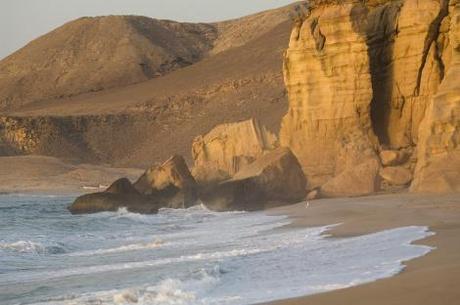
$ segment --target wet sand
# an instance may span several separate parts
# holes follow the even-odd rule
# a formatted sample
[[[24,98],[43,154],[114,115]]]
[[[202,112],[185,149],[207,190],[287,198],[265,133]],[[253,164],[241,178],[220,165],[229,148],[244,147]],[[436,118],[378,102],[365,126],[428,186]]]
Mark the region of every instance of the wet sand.
[[[269,214],[286,214],[292,217],[294,221],[293,226],[314,226],[343,223],[329,232],[335,237],[359,235],[397,227],[416,225],[428,227],[437,234],[424,240],[417,242],[437,248],[426,256],[407,262],[405,270],[397,276],[363,285],[310,296],[274,302],[270,305],[336,305],[358,305],[362,304],[371,305],[456,305],[460,304],[460,194],[441,195],[427,194],[393,194],[358,198],[330,199],[311,201],[309,208],[302,204],[270,210]]]

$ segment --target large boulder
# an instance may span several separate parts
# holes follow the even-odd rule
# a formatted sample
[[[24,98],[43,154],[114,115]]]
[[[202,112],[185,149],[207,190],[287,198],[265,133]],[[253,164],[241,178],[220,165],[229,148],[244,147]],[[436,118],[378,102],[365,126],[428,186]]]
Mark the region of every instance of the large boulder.
[[[195,179],[193,178],[185,161],[181,156],[175,155],[159,166],[155,166],[147,170],[138,180],[134,185],[137,191],[144,195],[156,197],[162,207],[175,208],[187,208],[196,204],[197,196],[197,191]]]
[[[377,159],[369,159],[368,160],[354,167],[350,167],[337,176],[320,187],[320,195],[323,197],[332,197],[357,196],[371,194],[379,190],[380,186],[379,171],[380,165]]]
[[[265,154],[249,165],[246,166],[236,173],[232,179],[201,189],[200,198],[208,208],[218,211],[239,210],[251,211],[260,210],[272,205],[277,205],[293,203],[304,199],[306,195],[306,180],[299,162],[290,150],[286,148],[279,148]]]
[[[262,155],[267,151],[274,149],[277,145],[277,137],[269,131],[255,119],[233,123],[218,125],[206,135],[195,138],[192,148],[192,154],[194,161],[193,175],[199,184],[205,184],[223,181],[230,178],[242,168],[249,164]]]
[[[411,171],[403,167],[397,166],[389,166],[391,167],[386,167],[381,170],[380,172],[380,176],[391,185],[402,186],[407,185],[412,181],[413,177]]]
[[[409,155],[406,151],[400,150],[401,151],[395,150],[382,150],[379,155],[383,166],[394,166],[399,165],[404,163],[408,160],[409,156]]]
[[[127,208],[128,211],[133,212],[147,214],[154,214],[158,212],[158,204],[151,198],[140,194],[134,187],[128,179],[123,178],[114,182],[106,191],[98,193],[88,194],[78,197],[68,209],[73,214],[85,214],[102,212],[107,211],[116,211],[121,208]]]

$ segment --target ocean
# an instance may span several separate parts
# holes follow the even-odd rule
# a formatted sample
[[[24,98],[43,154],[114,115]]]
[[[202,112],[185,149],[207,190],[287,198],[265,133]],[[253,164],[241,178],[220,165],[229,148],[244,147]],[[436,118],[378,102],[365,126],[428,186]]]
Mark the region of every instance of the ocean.
[[[328,229],[339,224],[309,228],[293,228],[286,216],[269,216],[261,212],[239,212],[217,213],[200,206],[184,210],[163,209],[158,215],[138,215],[121,208],[118,212],[73,216],[66,209],[75,196],[16,195],[0,195],[0,305],[21,304],[163,304],[168,305],[251,304],[312,294],[361,284],[396,275],[404,269],[403,262],[426,254],[431,251],[431,247],[411,244],[432,234],[427,228],[415,226],[397,228],[367,235],[344,238],[334,238],[328,235]]]

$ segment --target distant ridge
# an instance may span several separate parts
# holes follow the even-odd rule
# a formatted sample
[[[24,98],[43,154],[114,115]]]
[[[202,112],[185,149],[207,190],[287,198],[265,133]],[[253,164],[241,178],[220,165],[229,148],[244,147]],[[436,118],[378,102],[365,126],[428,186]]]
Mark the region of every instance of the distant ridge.
[[[216,37],[216,31],[212,25],[180,23],[135,16],[106,16],[108,17],[83,18],[70,22],[47,34],[33,41],[23,48],[0,62],[0,91],[1,107],[16,106],[37,100],[74,95],[85,92],[96,91],[139,82],[164,74],[197,61],[211,48],[212,42]]]
[[[85,64],[73,65],[65,75],[73,75],[72,79],[66,81],[66,86],[56,87],[54,73],[62,73],[61,66],[51,61],[55,68],[53,73],[41,68],[51,55],[50,48],[38,49],[36,40],[0,63],[0,103],[9,100],[0,111],[0,155],[42,155],[100,164],[108,164],[120,167],[146,167],[169,158],[171,154],[181,154],[190,162],[192,141],[196,136],[206,133],[219,124],[256,118],[271,131],[277,133],[282,117],[287,112],[287,97],[282,75],[283,53],[288,46],[292,25],[290,14],[294,5],[284,7],[233,20],[210,24],[180,24],[169,21],[145,21],[162,28],[167,33],[170,28],[187,29],[186,36],[177,34],[180,44],[190,46],[182,54],[198,54],[190,60],[183,66],[175,66],[168,70],[162,70],[161,76],[150,78],[142,73],[130,73],[139,69],[137,64],[129,65],[127,60],[113,64],[112,56],[105,59],[106,65],[112,67],[122,75],[141,75],[135,84],[128,84],[133,78],[118,78],[118,83],[107,83],[105,87],[95,85],[96,75],[109,79],[111,75],[105,68],[100,75],[94,68],[95,61],[81,61]],[[86,47],[79,53],[84,60],[89,56],[96,56],[99,45],[89,51]],[[37,40],[55,42],[58,29]],[[95,20],[111,17],[85,18],[90,25],[88,31],[96,31]],[[144,17],[112,17],[126,23],[126,18],[142,19]],[[55,43],[53,49],[61,51],[66,47]],[[19,71],[23,74],[4,73],[8,69]],[[197,39],[198,43],[187,43],[189,38]],[[72,93],[71,89],[83,89],[78,93]],[[178,53],[170,52],[173,56],[165,58],[174,58]],[[88,84],[86,88],[74,84]],[[29,59],[25,52],[32,52]],[[189,33],[195,28],[199,32]],[[114,32],[107,29],[109,36]],[[33,70],[31,66],[41,66]],[[134,41],[147,41],[143,38]],[[56,56],[63,57],[59,51]],[[77,71],[96,71],[81,73]]]
[[[98,91],[137,83],[163,75],[201,60],[206,56],[216,54],[231,48],[240,46],[264,34],[288,18],[287,12],[291,6],[269,11],[242,18],[213,24],[197,23],[183,23],[138,16],[119,16],[85,17],[70,22],[31,42],[15,53],[0,61],[0,111],[16,108],[38,101],[74,96],[83,93]]]

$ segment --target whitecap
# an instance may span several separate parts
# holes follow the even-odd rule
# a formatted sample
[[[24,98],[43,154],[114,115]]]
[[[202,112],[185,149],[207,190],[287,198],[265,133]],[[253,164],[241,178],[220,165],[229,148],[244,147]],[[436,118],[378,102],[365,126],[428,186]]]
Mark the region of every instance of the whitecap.
[[[162,239],[157,239],[150,242],[130,244],[112,248],[92,250],[86,251],[82,251],[68,254],[68,256],[86,256],[99,255],[117,253],[123,252],[136,251],[154,249],[162,247],[165,243]]]
[[[0,249],[22,253],[27,253],[42,254],[46,253],[46,248],[42,244],[30,241],[15,241],[17,242],[7,243],[0,243]]]
[[[66,252],[66,249],[62,245],[58,244],[43,245],[42,243],[30,241],[24,241],[20,240],[22,241],[10,242],[11,243],[5,242],[0,242],[0,250],[16,252],[16,253],[27,254],[45,255],[46,254],[62,254]]]

